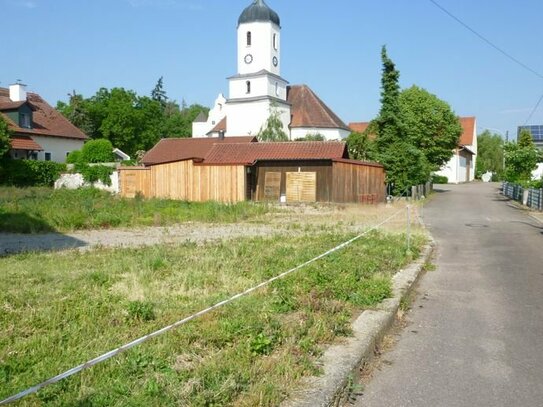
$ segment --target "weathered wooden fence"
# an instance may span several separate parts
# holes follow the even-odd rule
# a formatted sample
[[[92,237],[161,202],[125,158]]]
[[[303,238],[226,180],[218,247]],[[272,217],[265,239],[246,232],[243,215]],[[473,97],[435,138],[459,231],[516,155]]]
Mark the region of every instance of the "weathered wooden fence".
[[[520,185],[507,182],[504,182],[502,186],[502,191],[503,195],[521,203],[524,205],[536,210],[543,211],[543,189],[524,188]]]

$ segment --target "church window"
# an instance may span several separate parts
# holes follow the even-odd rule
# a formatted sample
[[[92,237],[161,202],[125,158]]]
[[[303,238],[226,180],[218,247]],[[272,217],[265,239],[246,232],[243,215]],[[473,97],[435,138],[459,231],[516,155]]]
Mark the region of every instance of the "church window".
[[[252,44],[252,34],[249,30],[247,33],[247,46],[251,46]]]
[[[277,34],[273,34],[273,47],[276,51],[278,49],[277,42]]]
[[[252,82],[248,81],[246,83],[246,89],[247,87],[246,93],[249,94],[251,93],[251,83]]]
[[[278,82],[275,82],[275,95],[278,96],[279,96],[279,89]]]

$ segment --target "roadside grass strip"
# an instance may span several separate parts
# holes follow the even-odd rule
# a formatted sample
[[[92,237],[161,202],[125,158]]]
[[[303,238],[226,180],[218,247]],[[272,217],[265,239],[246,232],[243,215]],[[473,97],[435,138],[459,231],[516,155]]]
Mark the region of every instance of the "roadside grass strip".
[[[169,325],[181,315],[191,315],[234,296],[237,300],[191,322],[80,373],[65,379],[21,400],[20,405],[84,406],[171,405],[212,406],[225,405],[248,406],[256,405],[273,406],[284,400],[302,377],[318,373],[317,359],[325,346],[340,337],[349,336],[351,320],[363,310],[374,306],[391,295],[391,275],[411,260],[405,249],[406,235],[384,233],[373,230],[360,239],[354,234],[337,233],[240,239],[204,245],[158,246],[137,249],[99,250],[85,253],[71,252],[60,254],[24,254],[0,259],[0,401],[95,356]],[[283,271],[292,270],[338,245],[342,248],[288,276]],[[416,258],[426,239],[421,235],[414,235],[410,252]],[[258,290],[246,289],[282,275],[285,276]],[[342,243],[354,239],[349,247]]]
[[[268,205],[245,202],[234,204],[224,204],[213,202],[202,203],[177,201],[162,199],[124,199],[96,189],[88,188],[77,190],[54,190],[50,188],[26,188],[0,187],[0,232],[25,233],[62,232],[89,229],[104,229],[116,227],[155,226],[164,226],[191,221],[221,223],[232,223],[255,218],[270,211]]]

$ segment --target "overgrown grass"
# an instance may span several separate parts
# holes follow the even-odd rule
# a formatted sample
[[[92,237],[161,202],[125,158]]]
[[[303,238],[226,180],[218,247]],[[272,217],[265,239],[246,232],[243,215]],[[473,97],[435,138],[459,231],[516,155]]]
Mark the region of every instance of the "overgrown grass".
[[[374,234],[264,289],[84,372],[47,388],[23,400],[21,405],[84,406],[224,406],[278,406],[301,377],[319,372],[316,361],[324,345],[349,334],[352,317],[362,309],[372,307],[391,294],[391,273],[406,264],[404,235]],[[254,238],[205,245],[161,246],[138,249],[106,250],[60,254],[24,254],[0,259],[0,399],[10,395],[142,335],[164,326],[303,262],[352,236],[327,233],[313,236]],[[417,255],[424,238],[416,237],[412,252]]]
[[[95,189],[65,190],[55,190],[48,188],[0,188],[0,232],[37,233],[55,231],[63,232],[67,231],[128,226],[161,226],[190,221],[230,223],[258,216],[268,212],[268,206],[246,202],[230,205],[212,202],[196,203],[154,199],[149,200],[135,199],[123,199]]]

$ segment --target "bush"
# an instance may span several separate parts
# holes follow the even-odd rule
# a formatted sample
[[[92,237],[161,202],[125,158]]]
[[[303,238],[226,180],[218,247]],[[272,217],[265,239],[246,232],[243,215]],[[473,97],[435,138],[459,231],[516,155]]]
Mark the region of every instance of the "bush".
[[[62,172],[66,171],[66,165],[50,161],[17,160],[5,159],[0,162],[0,183],[3,185],[23,187],[32,186],[53,186],[54,182],[59,178]]]
[[[78,172],[82,174],[84,180],[89,183],[93,183],[99,181],[106,185],[111,186],[111,179],[110,177],[114,170],[112,167],[101,165],[95,165],[91,166],[85,163],[80,162],[76,164],[75,169]]]
[[[69,154],[67,157],[66,162],[69,164],[76,164],[81,161],[81,155],[82,155],[80,150],[76,150],[69,153]]]
[[[447,184],[448,182],[448,177],[434,174],[432,177],[432,183],[437,184]]]
[[[105,139],[98,139],[86,142],[81,151],[81,155],[80,160],[86,163],[105,163],[114,161],[113,147],[110,141]]]

